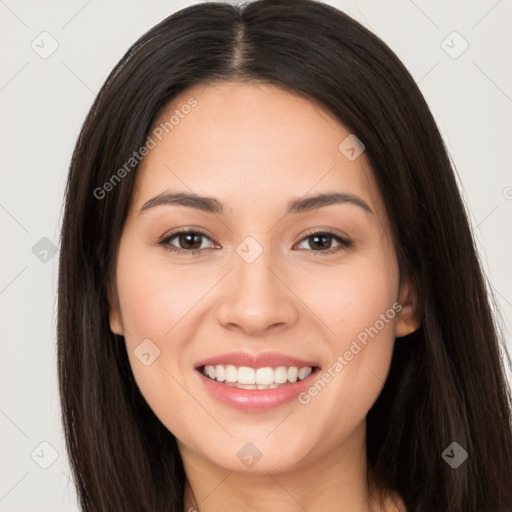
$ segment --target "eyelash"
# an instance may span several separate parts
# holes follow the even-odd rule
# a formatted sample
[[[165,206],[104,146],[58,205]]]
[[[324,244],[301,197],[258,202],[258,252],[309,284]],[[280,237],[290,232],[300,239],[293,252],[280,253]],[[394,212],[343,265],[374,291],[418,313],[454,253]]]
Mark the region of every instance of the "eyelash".
[[[204,232],[198,229],[181,228],[168,235],[166,235],[158,241],[159,245],[172,252],[183,253],[190,255],[197,255],[203,252],[206,249],[191,249],[193,250],[182,249],[171,245],[170,241],[178,235],[200,235],[210,240],[210,237]],[[321,235],[324,237],[335,239],[340,245],[326,251],[316,250],[312,250],[307,252],[313,252],[315,257],[319,255],[323,256],[332,254],[340,250],[349,248],[352,246],[352,242],[331,232],[325,231],[314,231],[302,238],[299,243],[316,235]]]

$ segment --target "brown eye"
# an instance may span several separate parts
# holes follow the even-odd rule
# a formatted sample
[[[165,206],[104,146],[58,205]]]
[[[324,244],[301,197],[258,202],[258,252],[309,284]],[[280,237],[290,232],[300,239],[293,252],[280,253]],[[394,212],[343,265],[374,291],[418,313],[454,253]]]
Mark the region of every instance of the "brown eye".
[[[179,230],[170,234],[160,241],[159,244],[169,250],[183,253],[196,254],[200,253],[205,249],[202,247],[202,239],[206,238],[206,239],[210,240],[206,234],[197,230]],[[170,242],[175,239],[176,239],[178,246]]]
[[[330,232],[317,232],[308,235],[302,239],[301,243],[306,240],[313,253],[325,255],[340,251],[340,250],[349,248],[352,244],[352,242]],[[339,244],[333,248],[330,248],[333,240],[334,240]]]
[[[159,243],[167,249],[171,251],[179,252],[189,254],[199,254],[204,251],[206,247],[201,247],[203,239],[211,240],[206,234],[198,230],[183,229],[174,232],[164,237]],[[303,238],[300,243],[307,241],[309,248],[309,252],[313,252],[315,256],[320,254],[323,255],[331,254],[350,247],[352,242],[340,236],[330,232],[314,232]],[[338,244],[332,248],[333,239]],[[171,243],[175,238],[177,243]]]

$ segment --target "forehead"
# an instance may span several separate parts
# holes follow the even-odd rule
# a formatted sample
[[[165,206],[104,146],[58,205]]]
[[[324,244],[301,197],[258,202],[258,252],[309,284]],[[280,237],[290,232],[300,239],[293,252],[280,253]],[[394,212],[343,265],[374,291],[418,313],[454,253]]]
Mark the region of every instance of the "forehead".
[[[197,85],[181,93],[163,110],[153,124],[150,134],[154,144],[138,168],[132,207],[139,208],[150,197],[165,191],[181,191],[224,198],[228,213],[233,209],[262,205],[281,207],[291,198],[317,193],[338,191],[356,194],[377,207],[378,193],[363,154],[354,160],[348,158],[344,149],[351,140],[351,133],[326,110],[316,102],[270,84],[229,82],[211,85]]]

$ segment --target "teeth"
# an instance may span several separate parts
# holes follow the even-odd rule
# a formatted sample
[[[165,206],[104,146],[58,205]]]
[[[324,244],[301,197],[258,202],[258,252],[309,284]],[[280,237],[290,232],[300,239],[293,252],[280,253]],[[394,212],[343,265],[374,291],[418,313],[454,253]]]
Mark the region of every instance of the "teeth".
[[[301,368],[298,372],[298,379],[301,380],[305,379],[305,378],[311,374],[312,370],[312,368],[310,367],[303,367],[305,368]]]
[[[266,368],[258,368],[255,373],[256,377],[255,376],[257,385],[258,384],[265,385],[271,384],[274,380],[274,373],[273,369],[269,367],[264,367]]]
[[[221,365],[217,365],[215,368],[215,373],[216,375],[212,378],[216,378],[217,381],[222,382],[226,380],[225,370],[223,366]]]
[[[280,366],[274,370],[274,382],[280,384],[285,383],[287,380],[287,368],[283,366]]]
[[[238,374],[236,367],[232,365],[229,365],[225,367],[225,378],[226,382],[237,382],[238,377],[237,372]],[[216,375],[214,373],[214,376],[209,378],[215,379]],[[209,369],[209,366],[204,367]]]
[[[234,387],[241,389],[256,389],[260,390],[273,389],[280,387],[280,384],[273,383],[269,385],[255,384],[254,385],[248,384],[231,383],[225,382],[225,384],[229,386]]]
[[[298,368],[296,367],[289,367],[288,369],[287,376],[288,380],[293,383],[297,381],[298,375]]]
[[[255,371],[253,368],[247,367],[241,367],[239,368],[238,369],[238,383],[241,384],[249,384],[253,385],[256,383],[255,380]]]
[[[304,368],[280,366],[275,368],[265,367],[256,369],[244,366],[238,367],[231,365],[206,365],[203,370],[204,375],[208,376],[210,379],[243,389],[273,389],[281,385],[289,382],[294,383],[307,377],[312,373],[312,367],[302,367]]]
[[[215,379],[216,377],[216,372],[215,367],[211,366],[207,366],[206,369],[208,378]]]

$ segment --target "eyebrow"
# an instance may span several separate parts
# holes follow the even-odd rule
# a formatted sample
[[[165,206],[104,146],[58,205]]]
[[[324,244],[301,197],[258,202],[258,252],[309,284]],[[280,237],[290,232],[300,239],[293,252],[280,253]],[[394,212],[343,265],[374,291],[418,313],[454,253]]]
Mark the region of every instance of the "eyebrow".
[[[175,192],[177,193],[164,192],[145,202],[141,209],[139,210],[139,214],[154,207],[162,205],[173,205],[184,206],[193,208],[210,213],[219,214],[224,214],[223,203],[215,198],[206,196],[202,196],[192,193]],[[369,213],[373,214],[372,210],[365,201],[353,194],[349,193],[324,193],[318,195],[294,199],[288,203],[286,214],[301,213],[316,210],[328,206],[338,204],[351,204],[359,207]]]

